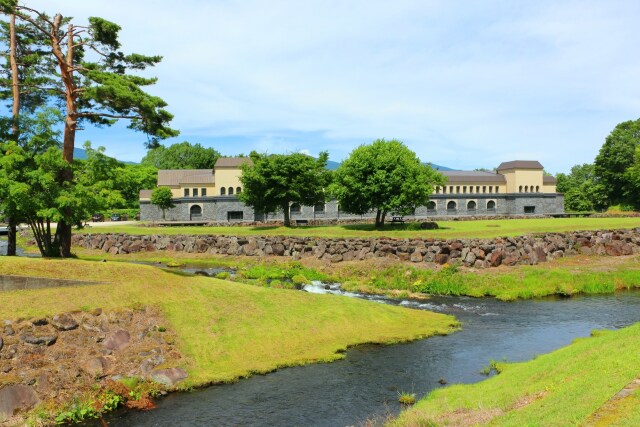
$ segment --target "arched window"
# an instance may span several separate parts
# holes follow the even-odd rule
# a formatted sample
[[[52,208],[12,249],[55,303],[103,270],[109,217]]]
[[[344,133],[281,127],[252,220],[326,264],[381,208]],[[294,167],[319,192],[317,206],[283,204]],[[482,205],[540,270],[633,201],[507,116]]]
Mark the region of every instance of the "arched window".
[[[536,192],[539,192],[539,186],[536,186],[535,189]]]
[[[519,192],[522,193],[523,191],[523,186],[519,186]]]
[[[490,210],[495,210],[496,205],[495,201],[491,201],[493,200],[487,202],[487,210],[492,211]]]
[[[190,220],[196,220],[201,218],[202,216],[202,207],[198,205],[192,205],[190,209]]]
[[[228,189],[228,193],[229,195],[233,195],[234,194],[234,190],[233,187],[229,187]]]
[[[529,192],[529,187],[527,186],[525,186],[525,193]]]
[[[427,210],[431,211],[435,211],[436,209],[436,203],[433,201],[429,201],[427,204]]]
[[[220,195],[224,196],[225,194],[226,196],[226,189],[223,187],[221,187],[220,190]]]
[[[236,190],[236,194],[240,194],[241,192],[241,187],[237,187]]]
[[[301,212],[301,208],[300,204],[296,203],[295,203],[291,205],[290,210],[291,214],[298,214]]]
[[[449,201],[447,204],[447,210],[455,210],[457,209],[457,205],[455,201]]]
[[[475,210],[476,208],[476,202],[474,201],[469,201],[467,204],[467,210]]]

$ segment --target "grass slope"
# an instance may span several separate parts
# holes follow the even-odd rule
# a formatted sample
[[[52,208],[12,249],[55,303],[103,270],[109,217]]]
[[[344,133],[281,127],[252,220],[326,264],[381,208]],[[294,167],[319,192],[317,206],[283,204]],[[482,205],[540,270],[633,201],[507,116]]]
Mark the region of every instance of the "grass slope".
[[[376,293],[396,291],[451,295],[464,295],[477,297],[492,296],[503,300],[526,299],[551,295],[560,295],[567,296],[581,293],[590,294],[611,293],[617,290],[636,288],[640,287],[640,257],[636,255],[623,257],[591,256],[574,256],[532,266],[501,267],[475,271],[459,269],[449,266],[438,269],[427,269],[408,264],[380,262],[375,266],[376,260],[363,264],[355,263],[331,266],[332,272],[327,272],[344,283],[344,289]]]
[[[640,218],[545,218],[541,219],[482,220],[474,221],[438,221],[440,230],[414,230],[414,223],[403,226],[387,225],[383,230],[377,230],[370,224],[335,226],[309,226],[288,228],[282,227],[151,227],[136,225],[112,225],[88,228],[81,231],[83,233],[110,233],[149,234],[236,235],[299,236],[306,237],[311,236],[336,238],[366,238],[383,236],[401,238],[429,237],[450,238],[490,238],[502,236],[513,236],[536,233],[605,229],[630,228],[640,227]]]
[[[454,317],[422,311],[411,310],[340,297],[257,287],[208,278],[179,276],[150,266],[108,262],[104,263],[74,260],[27,259],[2,257],[0,261],[0,274],[92,280],[104,282],[100,285],[5,292],[0,293],[0,319],[49,315],[79,309],[137,307],[143,305],[155,305],[161,308],[171,328],[177,332],[182,353],[186,356],[185,365],[191,375],[186,386],[229,381],[255,373],[266,372],[281,367],[320,361],[330,361],[342,357],[340,353],[349,346],[364,343],[391,343],[451,332],[456,324]]]
[[[483,382],[471,385],[455,385],[432,392],[414,407],[401,414],[398,419],[388,424],[393,426],[478,425],[507,426],[628,425],[637,425],[640,418],[639,399],[637,391],[631,397],[606,403],[629,383],[640,375],[640,323],[618,331],[595,331],[590,338],[578,339],[571,345],[528,362],[502,365],[502,373]],[[598,410],[604,405],[608,409],[603,412]]]

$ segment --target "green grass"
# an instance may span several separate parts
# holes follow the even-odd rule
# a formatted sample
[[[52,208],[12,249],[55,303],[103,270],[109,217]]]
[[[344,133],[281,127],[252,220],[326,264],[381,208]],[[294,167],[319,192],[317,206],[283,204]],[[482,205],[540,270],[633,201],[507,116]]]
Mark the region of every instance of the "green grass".
[[[0,293],[0,319],[52,315],[70,310],[113,309],[151,305],[160,307],[166,319],[164,327],[177,333],[179,347],[184,356],[184,366],[191,375],[183,387],[230,381],[256,373],[263,373],[282,367],[321,361],[330,361],[343,357],[342,353],[348,346],[366,343],[394,343],[451,332],[457,324],[452,316],[382,305],[354,299],[245,285],[211,278],[180,276],[149,266],[110,262],[101,263],[78,260],[27,259],[1,257],[0,274],[92,280],[106,283],[100,285],[5,292]]]
[[[590,294],[611,293],[617,290],[640,288],[640,257],[599,257],[575,256],[533,266],[526,266],[495,268],[478,271],[463,271],[454,266],[445,265],[442,269],[427,269],[399,263],[374,267],[366,263],[335,266],[332,272],[336,279],[344,283],[343,287],[348,290],[357,290],[372,293],[391,293],[398,291],[446,295],[489,296],[504,300],[525,299],[554,295],[568,296],[580,293]]]
[[[620,425],[639,425],[640,415],[638,391],[630,398],[606,403],[629,383],[640,375],[640,323],[618,331],[596,331],[591,338],[578,339],[571,345],[524,363],[501,364],[501,374],[476,384],[468,385],[453,385],[433,392],[388,424],[392,426],[465,425],[518,426]]]
[[[284,227],[203,227],[197,226],[181,227],[150,227],[139,225],[118,225],[88,228],[77,232],[90,233],[163,234],[168,235],[184,234],[201,235],[227,235],[246,236],[250,235],[281,236],[311,236],[333,238],[365,238],[382,236],[400,238],[425,237],[454,238],[489,238],[501,236],[514,236],[533,233],[560,232],[579,230],[611,229],[640,227],[640,218],[545,218],[543,219],[483,220],[473,221],[438,221],[440,230],[416,230],[412,223],[404,226],[387,225],[383,230],[377,230],[370,224],[335,226],[308,226],[288,228]]]

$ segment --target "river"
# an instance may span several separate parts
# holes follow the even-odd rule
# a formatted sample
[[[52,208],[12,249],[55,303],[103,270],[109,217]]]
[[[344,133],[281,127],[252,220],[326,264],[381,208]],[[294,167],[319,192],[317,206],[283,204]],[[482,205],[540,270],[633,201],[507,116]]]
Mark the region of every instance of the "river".
[[[338,426],[356,425],[367,420],[381,421],[387,416],[397,414],[400,409],[397,399],[399,391],[416,393],[419,398],[432,390],[441,387],[441,378],[448,383],[473,383],[487,378],[479,373],[492,360],[524,361],[566,345],[577,337],[588,336],[593,329],[616,329],[640,321],[640,292],[629,291],[608,295],[582,296],[503,302],[488,298],[478,299],[463,297],[435,297],[426,302],[390,300],[353,294],[348,295],[454,315],[464,324],[462,330],[445,337],[434,337],[405,344],[386,346],[367,345],[349,349],[345,359],[330,363],[283,369],[266,375],[256,376],[228,385],[214,386],[189,393],[172,394],[158,402],[158,408],[148,412],[119,411],[106,418],[109,426]],[[326,293],[323,285],[308,287],[308,291]],[[337,286],[329,293],[344,294]]]

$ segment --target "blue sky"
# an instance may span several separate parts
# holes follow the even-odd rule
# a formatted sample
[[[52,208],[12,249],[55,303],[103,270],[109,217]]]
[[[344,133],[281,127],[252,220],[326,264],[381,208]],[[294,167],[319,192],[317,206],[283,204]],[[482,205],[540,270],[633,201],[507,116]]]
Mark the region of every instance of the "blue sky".
[[[265,0],[221,1],[189,0],[175,1],[30,0],[29,5],[86,21],[87,16],[99,16],[121,24],[124,50],[165,56],[163,62],[151,71],[160,81],[149,91],[164,98],[175,117],[173,126],[181,131],[181,136],[167,143],[187,141],[213,147],[226,155],[251,152],[329,151],[331,160],[341,161],[357,146],[381,137],[401,139],[425,161],[461,169],[496,166],[504,160],[537,159],[552,173],[568,171],[572,165],[592,161],[607,135],[618,122],[640,118],[640,33],[637,22],[640,12],[640,2],[636,1],[328,1]],[[119,127],[103,129],[87,129],[77,136],[78,147],[86,140],[106,147],[107,153],[123,160],[138,161],[144,154],[145,136]]]

